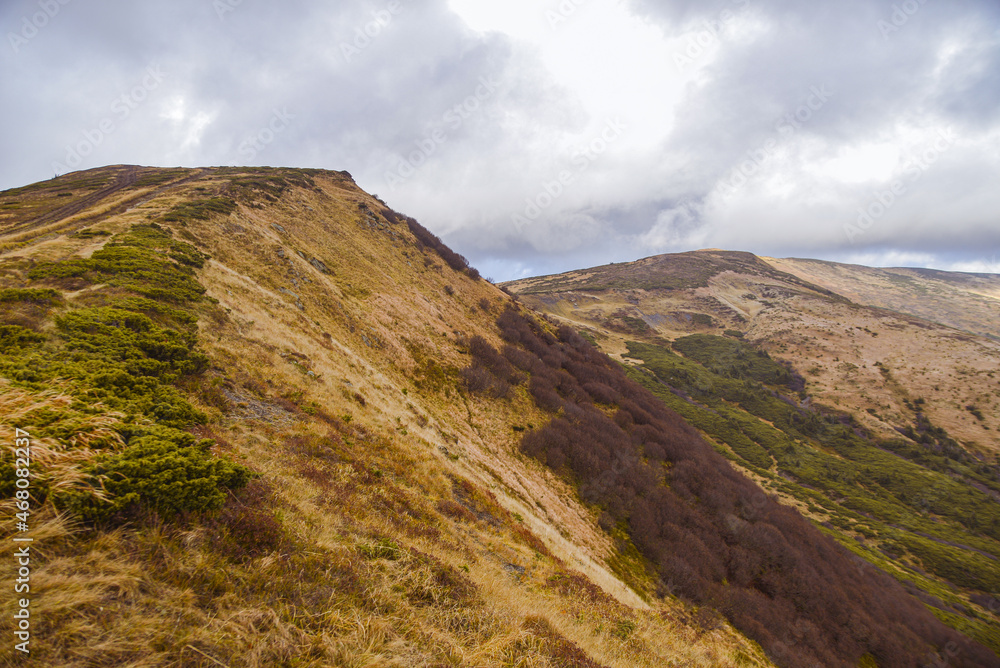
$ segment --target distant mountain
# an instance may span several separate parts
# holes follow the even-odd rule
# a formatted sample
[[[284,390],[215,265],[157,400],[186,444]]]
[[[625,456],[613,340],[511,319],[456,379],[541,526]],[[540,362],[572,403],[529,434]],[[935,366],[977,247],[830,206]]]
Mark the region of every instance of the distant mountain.
[[[995,339],[1000,277],[908,269],[877,269],[809,260],[777,260],[744,253],[707,250],[652,258],[506,283],[504,287],[524,304],[574,328],[624,365],[632,376],[693,425],[739,468],[803,513],[869,563],[885,569],[918,594],[940,618],[1000,648],[996,593],[1000,580],[1000,464],[1000,341]]]
[[[810,380],[809,391],[817,400],[858,413],[861,425],[886,437],[913,423],[914,413],[905,403],[923,398],[927,416],[973,452],[1000,453],[1000,380],[994,376],[1000,367],[1000,318],[1000,277],[905,269],[886,270],[808,260],[773,260],[742,253],[711,250],[658,256],[637,261],[512,282],[506,286],[528,305],[578,325],[594,329],[606,351],[621,355],[625,339],[659,337],[673,339],[686,334],[735,331],[787,361]]]
[[[772,266],[840,294],[860,304],[888,309],[1000,340],[1000,275],[948,272],[930,269],[910,268],[894,268],[880,269],[815,260],[790,258],[783,259],[763,258]]]

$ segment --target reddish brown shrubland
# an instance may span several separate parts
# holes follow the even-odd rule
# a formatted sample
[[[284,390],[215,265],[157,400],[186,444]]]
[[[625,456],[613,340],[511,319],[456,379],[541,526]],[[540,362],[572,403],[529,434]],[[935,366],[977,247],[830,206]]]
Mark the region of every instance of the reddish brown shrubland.
[[[777,504],[706,444],[694,429],[647,391],[626,378],[624,373],[570,328],[562,327],[554,337],[544,326],[510,308],[498,320],[504,339],[517,349],[505,349],[504,358],[530,375],[529,390],[537,405],[555,415],[546,427],[523,434],[521,450],[574,480],[584,501],[598,505],[613,521],[626,527],[633,542],[654,566],[667,589],[696,604],[716,608],[738,628],[762,644],[776,662],[784,666],[854,666],[867,654],[884,667],[916,666],[931,650],[953,643],[962,648],[952,665],[988,666],[995,660],[989,651],[943,625],[895,581],[877,568],[859,568],[851,554],[821,533],[795,511]],[[475,362],[486,368],[495,365],[490,349],[479,347]],[[595,402],[615,406],[614,420],[595,406]]]

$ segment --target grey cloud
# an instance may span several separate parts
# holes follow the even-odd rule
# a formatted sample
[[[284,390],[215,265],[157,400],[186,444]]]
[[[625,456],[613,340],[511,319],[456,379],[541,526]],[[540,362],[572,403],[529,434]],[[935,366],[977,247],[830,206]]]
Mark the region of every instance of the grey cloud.
[[[81,161],[79,168],[122,162],[165,165],[266,164],[348,169],[366,189],[416,217],[497,278],[627,259],[704,244],[771,254],[898,257],[901,252],[940,254],[941,262],[957,262],[1000,246],[996,230],[997,129],[1000,124],[1000,6],[991,1],[925,2],[899,26],[892,23],[895,2],[803,3],[797,0],[631,1],[630,9],[680,43],[715,28],[725,9],[756,32],[723,28],[716,57],[691,64],[699,73],[670,107],[657,111],[674,129],[656,142],[627,134],[582,173],[573,170],[579,147],[594,139],[586,131],[600,124],[573,89],[547,68],[538,48],[499,33],[473,33],[443,0],[402,0],[387,23],[388,0],[350,2],[219,0],[69,2],[15,53],[8,36],[39,8],[38,2],[20,0],[0,6],[0,61],[5,83],[0,115],[0,188],[43,179],[107,117],[116,125]],[[850,240],[843,230],[888,182],[841,183],[811,172],[813,165],[855,145],[883,141],[901,126],[918,129],[951,126],[961,141],[930,168],[862,235]],[[719,186],[773,139],[781,153],[778,197],[763,177],[751,178],[720,205]],[[564,170],[573,171],[573,183],[525,227],[512,222]],[[111,105],[138,85],[154,64],[167,75],[124,119]],[[817,86],[832,93],[793,133],[778,127],[782,117],[806,104]],[[247,150],[277,111],[294,117],[267,145]],[[654,87],[677,79],[677,64],[651,61],[643,74]],[[389,176],[410,159],[421,164],[400,186]],[[466,108],[485,78],[492,90]],[[604,98],[619,103],[617,89],[604,91]],[[558,30],[576,30],[573,17]],[[903,154],[897,177],[912,156]],[[622,113],[635,111],[621,98]]]

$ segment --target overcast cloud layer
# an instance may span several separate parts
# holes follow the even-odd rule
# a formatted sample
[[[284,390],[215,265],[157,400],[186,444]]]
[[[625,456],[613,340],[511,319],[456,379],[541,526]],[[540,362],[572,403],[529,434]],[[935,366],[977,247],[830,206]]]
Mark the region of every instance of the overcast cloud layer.
[[[496,280],[707,247],[895,266],[905,265],[1000,273],[1000,4],[994,0],[674,0],[390,0],[354,1],[176,0],[164,1],[6,0],[0,7],[2,86],[0,188],[15,187],[73,170],[120,163],[166,166],[261,165],[347,169],[363,188],[424,223]]]

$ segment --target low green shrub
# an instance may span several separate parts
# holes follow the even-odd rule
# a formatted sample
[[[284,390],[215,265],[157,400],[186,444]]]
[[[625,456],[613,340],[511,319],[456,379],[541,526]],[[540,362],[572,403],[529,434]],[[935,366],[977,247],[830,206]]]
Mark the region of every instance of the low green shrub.
[[[92,283],[105,283],[128,290],[149,298],[178,303],[200,301],[205,291],[194,277],[193,267],[201,267],[205,256],[188,244],[173,240],[169,232],[154,225],[136,225],[128,232],[114,236],[110,242],[87,258],[74,257],[64,261],[39,263],[29,272],[28,277],[34,280],[80,278]]]
[[[90,521],[104,521],[137,506],[165,515],[220,509],[229,489],[245,486],[250,474],[246,468],[210,455],[211,440],[199,441],[182,429],[204,422],[206,417],[192,406],[174,383],[204,371],[208,358],[197,349],[197,316],[192,307],[202,300],[204,289],[196,279],[193,268],[202,265],[205,257],[193,247],[173,239],[169,231],[154,225],[136,225],[88,257],[36,265],[28,275],[33,279],[77,278],[114,287],[97,289],[55,315],[47,335],[16,325],[0,325],[0,374],[22,388],[45,392],[57,383],[74,399],[71,409],[36,412],[31,417],[36,436],[54,438],[64,444],[75,440],[81,425],[97,411],[117,411],[114,430],[84,439],[90,448],[106,452],[77,465],[91,486],[57,487],[55,503]],[[55,290],[30,288],[3,291],[0,301],[52,301],[59,297]],[[10,458],[0,452],[0,489],[8,489],[14,482]],[[34,492],[43,498],[49,495],[45,470],[41,470]]]
[[[7,353],[22,349],[42,343],[45,339],[44,336],[24,327],[17,325],[0,325],[0,353]]]
[[[214,197],[208,199],[186,202],[176,206],[163,216],[163,220],[171,222],[181,222],[191,219],[206,220],[214,214],[228,215],[236,209],[236,203],[233,199],[225,197]]]
[[[214,442],[209,439],[198,440],[191,434],[163,426],[155,426],[136,432],[121,452],[100,456],[83,470],[93,478],[95,487],[103,487],[108,499],[78,492],[65,499],[66,506],[87,520],[98,521],[135,506],[150,508],[164,515],[172,515],[184,512],[203,512],[220,509],[227,498],[225,490],[243,487],[249,480],[249,471],[227,459],[213,456],[209,451]]]
[[[49,288],[8,288],[0,290],[0,303],[23,302],[46,305],[54,303],[61,299],[61,295],[57,290]]]
[[[893,526],[900,537],[893,559],[904,568],[910,557],[918,558],[930,572],[959,586],[978,588],[994,586],[997,570],[991,557],[976,555],[962,559],[962,550],[943,543],[962,544],[989,555],[1000,556],[1000,509],[983,488],[995,488],[998,479],[993,468],[977,460],[921,416],[913,434],[929,441],[871,441],[855,432],[849,416],[827,415],[799,407],[759,381],[780,379],[788,371],[770,359],[740,348],[742,342],[704,336],[683,338],[674,344],[690,359],[681,358],[662,346],[628,343],[629,357],[642,360],[644,365],[628,369],[628,373],[689,422],[732,450],[745,467],[768,477],[771,460],[785,480],[775,477],[782,492],[821,506],[831,515],[830,524],[842,532],[858,532],[873,538]]]

